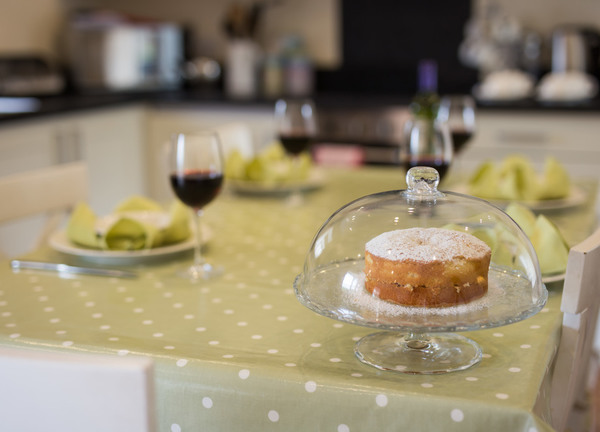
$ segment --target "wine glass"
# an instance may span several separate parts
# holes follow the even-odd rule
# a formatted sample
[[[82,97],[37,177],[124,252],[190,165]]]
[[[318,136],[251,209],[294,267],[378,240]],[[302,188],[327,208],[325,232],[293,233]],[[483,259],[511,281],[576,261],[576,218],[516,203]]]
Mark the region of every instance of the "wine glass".
[[[223,180],[224,164],[220,140],[216,132],[207,131],[190,134],[181,133],[173,135],[169,143],[168,153],[169,173],[171,187],[177,197],[192,210],[193,214],[195,239],[196,239],[193,264],[178,274],[191,280],[207,280],[219,276],[224,270],[220,267],[216,267],[206,262],[201,251],[202,241],[201,220],[205,206],[215,199],[221,191]]]
[[[316,112],[314,104],[310,99],[279,99],[275,105],[275,117],[278,137],[288,155],[292,156],[293,169],[299,169],[300,159],[300,155],[309,148],[317,133],[317,123]],[[298,204],[301,200],[300,188],[292,188],[292,192],[287,201],[291,204]]]
[[[418,166],[426,166],[434,168],[438,171],[440,177],[440,181],[444,180],[446,175],[453,160],[454,151],[453,144],[448,126],[445,122],[433,121],[430,119],[417,117],[411,121],[406,142],[401,148],[400,154],[401,162],[407,173],[410,168]]]
[[[277,123],[277,134],[286,152],[293,157],[298,157],[303,151],[307,150],[312,141],[315,137],[317,130],[316,110],[313,102],[308,99],[299,100],[287,99],[289,100],[279,99],[275,105],[275,115]]]
[[[438,121],[447,123],[451,133],[455,154],[459,154],[464,148],[475,132],[475,101],[470,95],[449,95],[441,98],[437,118]]]

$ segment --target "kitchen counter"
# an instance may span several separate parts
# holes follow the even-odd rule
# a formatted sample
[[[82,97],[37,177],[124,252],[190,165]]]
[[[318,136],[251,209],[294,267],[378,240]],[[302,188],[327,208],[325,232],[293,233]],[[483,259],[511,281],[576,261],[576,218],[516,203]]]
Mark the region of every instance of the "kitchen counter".
[[[66,95],[46,96],[34,98],[38,102],[37,108],[31,111],[12,113],[4,113],[0,114],[0,123],[7,123],[20,120],[38,118],[64,113],[81,112],[87,110],[108,107],[115,107],[129,103],[144,101],[143,95],[125,94],[82,95],[69,94],[71,95]]]
[[[226,107],[253,106],[269,106],[273,104],[273,100],[267,99],[237,100],[229,99],[222,92],[215,90],[187,89],[172,91],[83,94],[70,94],[39,97],[39,106],[35,111],[10,114],[0,114],[0,123],[12,122],[24,119],[33,119],[57,114],[77,112],[93,109],[115,107],[135,103],[145,103],[157,106],[168,106],[183,107],[198,104],[214,104]],[[409,96],[399,96],[360,94],[342,94],[324,93],[313,96],[317,105],[326,109],[363,109],[405,106],[411,101]],[[600,97],[591,100],[577,103],[543,103],[530,99],[506,102],[479,102],[477,107],[483,110],[515,111],[558,112],[600,112]]]
[[[191,90],[165,90],[167,91],[145,92],[98,93],[74,93],[61,95],[45,96],[35,98],[39,103],[37,109],[32,111],[7,114],[0,114],[0,123],[10,123],[18,120],[39,118],[59,114],[80,112],[93,109],[118,107],[130,104],[143,103],[154,105],[171,105],[182,106],[199,103],[204,104],[222,104],[228,106],[270,104],[274,101],[260,100],[254,100],[248,101],[227,99],[222,93],[217,91]]]

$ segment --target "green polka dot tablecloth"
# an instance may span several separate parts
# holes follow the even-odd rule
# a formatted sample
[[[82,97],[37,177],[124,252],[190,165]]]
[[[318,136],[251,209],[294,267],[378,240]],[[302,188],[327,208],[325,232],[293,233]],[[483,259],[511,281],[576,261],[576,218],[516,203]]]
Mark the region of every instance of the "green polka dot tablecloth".
[[[174,270],[192,258],[188,253],[170,260],[137,263],[128,267],[140,272],[140,278],[132,280],[85,276],[62,278],[55,274],[24,271],[14,273],[5,261],[0,268],[0,344],[49,350],[106,353],[117,356],[149,356],[155,361],[155,383],[158,430],[165,432],[216,431],[461,431],[549,431],[549,402],[547,398],[548,373],[560,335],[560,288],[550,288],[550,297],[545,309],[530,319],[503,327],[464,333],[483,347],[483,359],[479,364],[464,371],[438,375],[418,376],[379,371],[358,361],[352,350],[356,341],[374,330],[335,321],[317,314],[302,306],[294,295],[292,282],[301,269],[313,235],[331,213],[351,200],[370,193],[406,187],[401,169],[372,168],[348,171],[332,169],[323,188],[306,195],[304,206],[290,207],[279,197],[237,196],[227,191],[206,209],[206,222],[212,234],[205,251],[208,259],[225,267],[222,278],[201,285],[176,278]],[[44,248],[27,257],[48,260],[63,260],[76,265],[83,262]],[[569,223],[578,229],[592,209],[574,211]]]

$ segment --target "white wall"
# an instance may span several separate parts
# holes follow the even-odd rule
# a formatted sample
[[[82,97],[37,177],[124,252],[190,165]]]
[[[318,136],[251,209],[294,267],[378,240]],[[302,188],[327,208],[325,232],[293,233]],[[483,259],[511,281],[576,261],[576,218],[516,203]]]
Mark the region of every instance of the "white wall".
[[[268,8],[264,14],[257,36],[258,41],[264,49],[269,49],[277,39],[286,34],[296,34],[303,36],[312,59],[320,66],[334,68],[340,63],[341,47],[339,23],[339,0],[289,0]],[[210,55],[222,61],[226,52],[227,40],[222,23],[228,8],[235,1],[210,0],[61,0],[69,7],[94,5],[138,15],[189,24],[194,30],[196,37],[195,45],[199,48],[196,55]],[[253,0],[243,0],[239,3],[253,3]]]
[[[53,60],[57,58],[59,50],[58,45],[58,39],[65,15],[61,0],[0,0],[0,55],[4,56],[27,53],[36,53]]]
[[[78,6],[98,6],[118,9],[128,12],[163,19],[190,23],[196,32],[200,54],[212,55],[222,60],[227,41],[221,26],[226,7],[233,1],[211,0],[0,0],[0,55],[28,52],[37,52],[52,58],[60,57],[59,37],[68,9]],[[289,0],[267,11],[258,39],[266,49],[282,34],[290,32],[301,34],[305,37],[310,53],[320,67],[334,68],[341,62],[340,11],[340,0]],[[561,23],[587,23],[600,27],[600,0],[471,0],[475,10],[488,3],[494,1],[508,14],[517,17],[522,24],[528,28],[549,35],[553,27]]]

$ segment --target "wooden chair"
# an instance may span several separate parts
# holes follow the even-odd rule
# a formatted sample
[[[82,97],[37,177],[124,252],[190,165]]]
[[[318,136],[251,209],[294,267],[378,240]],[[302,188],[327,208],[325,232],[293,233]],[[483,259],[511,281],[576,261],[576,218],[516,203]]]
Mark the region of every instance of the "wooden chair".
[[[155,432],[153,377],[153,362],[150,358],[63,352],[53,352],[27,348],[0,347],[0,426],[0,430],[17,431],[106,432]]]
[[[4,204],[0,205],[0,224],[4,225],[39,215],[40,222],[34,226],[38,229],[41,225],[41,232],[36,232],[34,243],[27,249],[34,249],[46,242],[49,236],[58,226],[64,218],[66,213],[70,211],[78,201],[86,200],[88,195],[88,173],[87,166],[84,162],[78,161],[5,176],[0,178],[0,202]],[[1,236],[8,242],[16,243],[26,241],[25,238],[10,239],[10,229]]]
[[[574,407],[579,403],[585,403],[588,389],[587,382],[590,371],[590,360],[592,356],[594,337],[600,304],[600,229],[585,240],[570,250],[560,309],[563,313],[563,321],[561,339],[556,356],[551,386],[551,410],[553,427],[558,431],[564,431],[567,427],[567,423]]]

